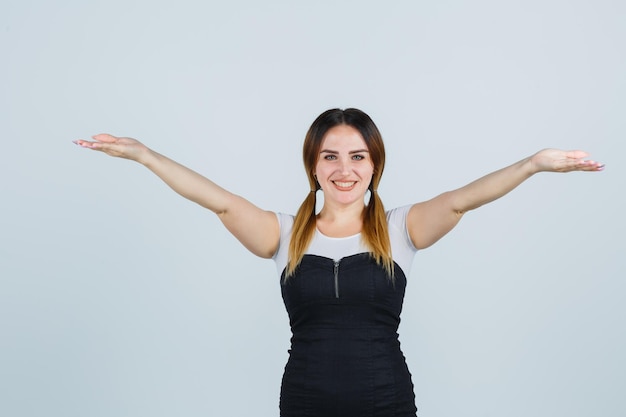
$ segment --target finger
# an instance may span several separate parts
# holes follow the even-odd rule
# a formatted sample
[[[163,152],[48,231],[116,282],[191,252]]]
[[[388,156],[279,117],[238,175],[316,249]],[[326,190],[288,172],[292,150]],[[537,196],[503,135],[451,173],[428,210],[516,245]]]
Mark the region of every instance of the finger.
[[[73,142],[79,146],[90,149],[95,150],[102,151],[106,153],[109,153],[117,148],[117,146],[115,143],[101,142],[94,142],[83,140],[77,140]]]
[[[565,153],[568,158],[575,159],[582,159],[590,155],[586,152],[581,150],[572,150]]]
[[[597,161],[591,160],[579,160],[573,168],[574,169],[582,171],[601,171],[603,170],[605,165]]]
[[[108,134],[103,133],[95,135],[91,137],[99,142],[111,143],[115,143],[119,138],[109,134]]]
[[[605,165],[599,162],[595,161],[585,161],[585,164],[583,170],[588,171],[601,171],[604,169]]]
[[[94,149],[94,147],[95,143],[93,142],[82,140],[78,139],[80,140],[76,140],[72,142],[81,147],[87,148]]]

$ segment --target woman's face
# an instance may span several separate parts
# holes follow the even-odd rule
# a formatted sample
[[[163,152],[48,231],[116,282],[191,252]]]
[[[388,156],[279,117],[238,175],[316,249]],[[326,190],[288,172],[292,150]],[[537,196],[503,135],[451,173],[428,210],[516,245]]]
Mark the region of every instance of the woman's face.
[[[372,179],[373,173],[373,164],[366,143],[357,129],[347,125],[339,125],[330,129],[323,138],[314,173],[324,193],[325,204],[331,203],[341,205],[348,205],[356,203],[363,204],[365,194]]]

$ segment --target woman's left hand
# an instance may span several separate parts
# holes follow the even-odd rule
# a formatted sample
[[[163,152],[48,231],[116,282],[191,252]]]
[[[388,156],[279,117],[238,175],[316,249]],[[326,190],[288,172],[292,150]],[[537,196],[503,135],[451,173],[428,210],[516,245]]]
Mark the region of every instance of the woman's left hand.
[[[580,150],[567,151],[556,149],[545,149],[538,152],[531,157],[531,162],[535,172],[540,172],[544,171],[551,172],[591,171],[602,171],[604,168],[604,164],[593,160],[585,159],[589,154]]]

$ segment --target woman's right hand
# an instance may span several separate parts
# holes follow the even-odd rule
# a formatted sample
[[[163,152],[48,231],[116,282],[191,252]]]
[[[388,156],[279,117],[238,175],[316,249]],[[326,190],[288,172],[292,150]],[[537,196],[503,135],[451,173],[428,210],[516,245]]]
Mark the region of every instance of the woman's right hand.
[[[134,139],[126,137],[118,137],[107,134],[99,134],[92,137],[95,141],[77,140],[73,142],[82,147],[103,152],[111,156],[123,158],[139,162],[141,162],[142,158],[148,153],[149,149],[140,142]]]
[[[271,258],[277,249],[280,238],[280,231],[277,217],[274,212],[262,210],[243,198],[229,192],[198,173],[150,149],[135,139],[123,137],[117,137],[107,134],[101,134],[93,136],[94,141],[78,140],[73,142],[82,147],[103,152],[111,156],[137,161],[152,171],[176,192],[185,198],[198,204],[216,213],[227,228],[246,248],[256,255],[265,258]]]

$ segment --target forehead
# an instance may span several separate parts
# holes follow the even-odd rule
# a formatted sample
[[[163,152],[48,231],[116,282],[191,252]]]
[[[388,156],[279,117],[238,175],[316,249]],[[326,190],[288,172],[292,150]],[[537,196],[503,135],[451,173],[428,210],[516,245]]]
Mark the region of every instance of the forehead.
[[[324,136],[321,145],[321,151],[326,150],[357,149],[368,149],[364,139],[357,129],[348,125],[338,125],[328,130]]]

